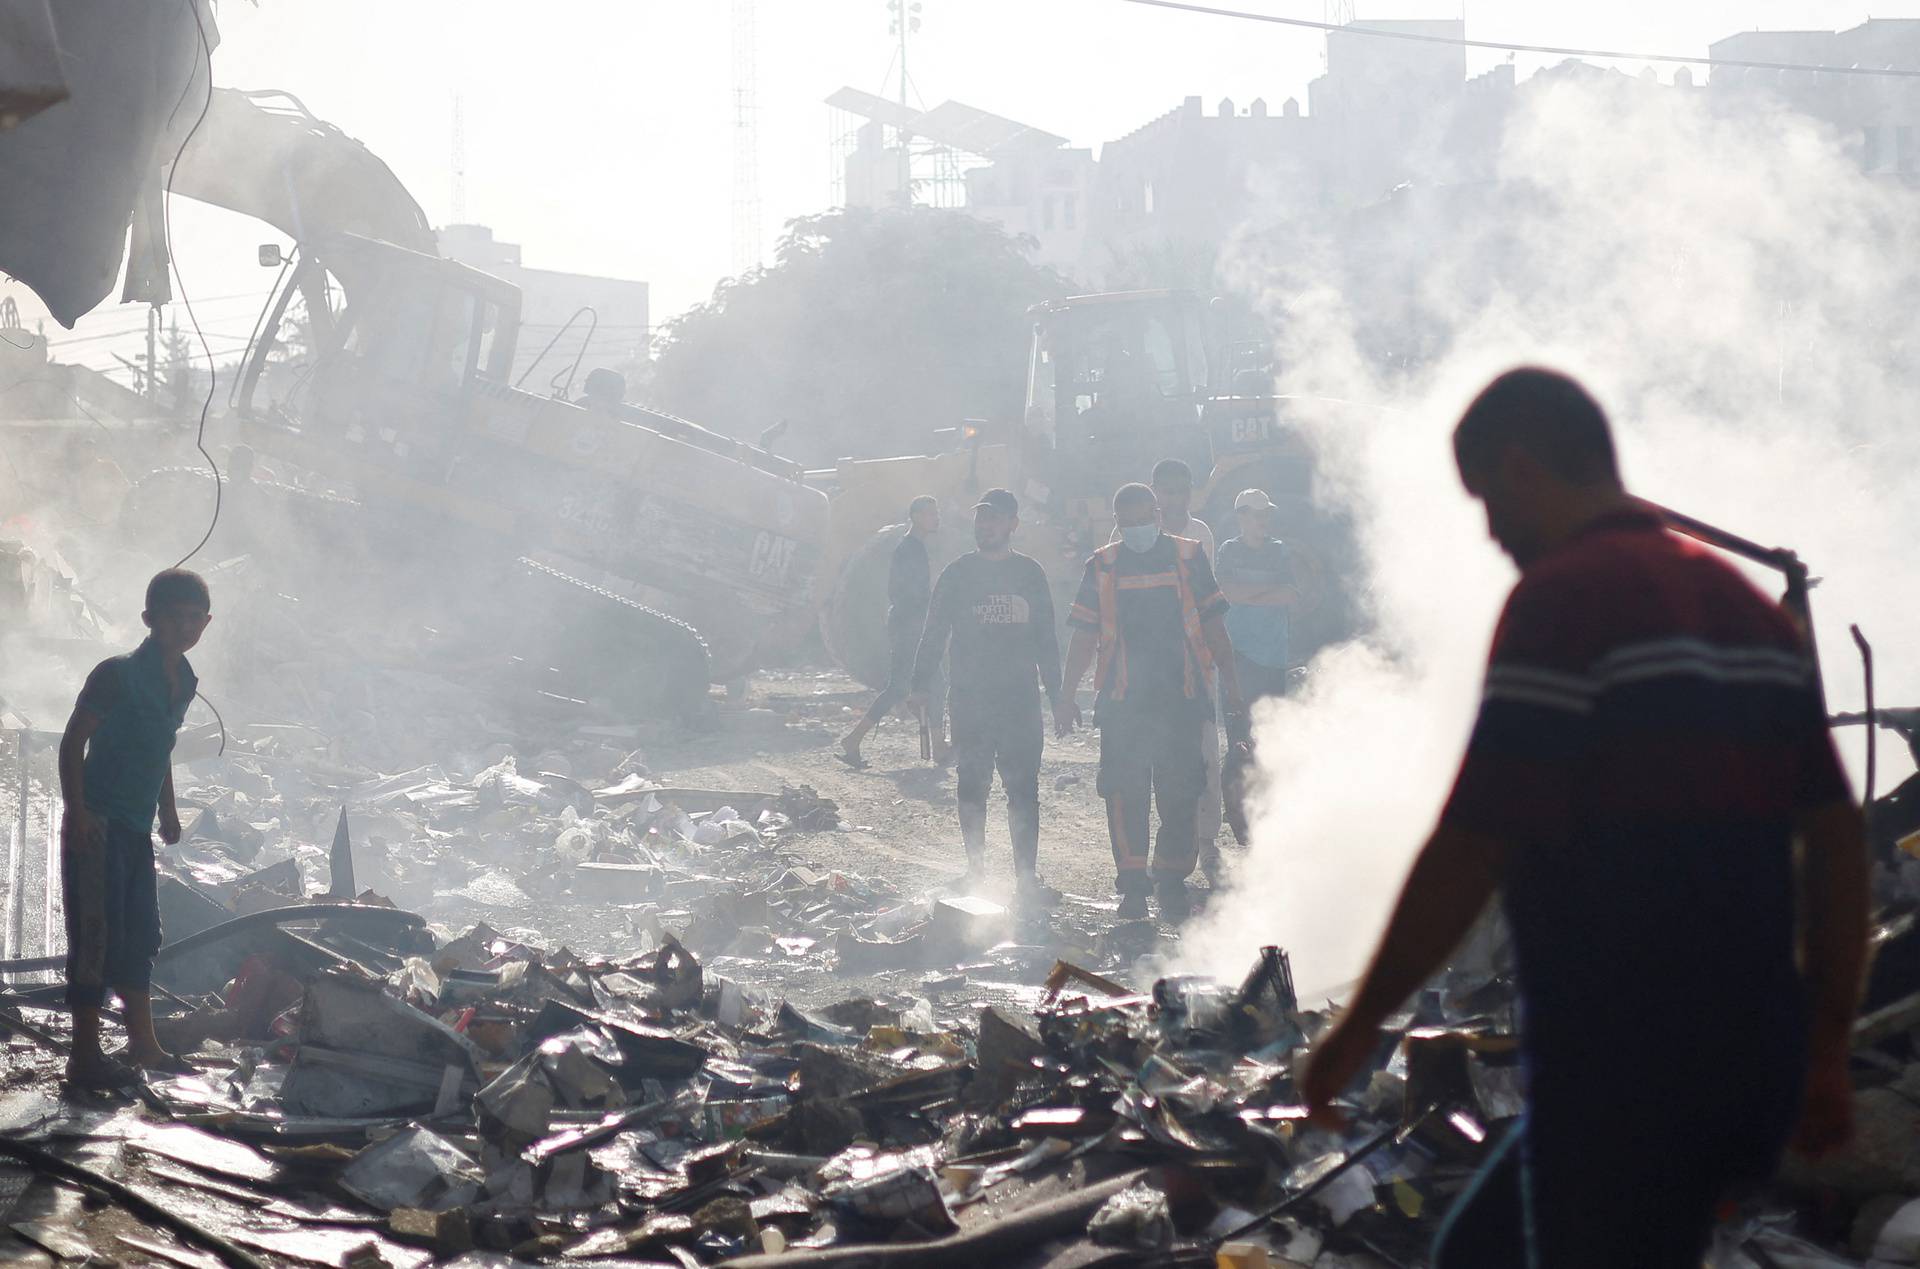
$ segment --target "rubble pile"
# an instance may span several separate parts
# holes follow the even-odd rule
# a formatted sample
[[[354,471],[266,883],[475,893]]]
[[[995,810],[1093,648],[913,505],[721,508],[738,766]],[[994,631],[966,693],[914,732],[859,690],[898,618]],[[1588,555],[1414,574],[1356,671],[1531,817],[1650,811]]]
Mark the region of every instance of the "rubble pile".
[[[1518,1111],[1509,1045],[1415,1031],[1375,1077],[1346,1136],[1307,1127],[1291,1097],[1291,1062],[1325,1019],[1297,1006],[1285,954],[1268,948],[1242,984],[1164,977],[1147,993],[1064,962],[1052,967],[1036,1013],[854,996],[815,1011],[756,994],[712,973],[669,934],[654,954],[611,963],[535,947],[481,926],[439,942],[416,915],[371,903],[301,904],[236,918],[176,944],[157,972],[176,1001],[202,1000],[195,977],[233,975],[198,1008],[169,1020],[171,1039],[195,1046],[197,1073],[152,1078],[140,1104],[80,1109],[16,1096],[6,1108],[14,1140],[109,1157],[115,1169],[220,1240],[315,1264],[513,1263],[496,1257],[693,1264],[752,1257],[811,1263],[879,1245],[926,1247],[945,1263],[1025,1253],[1053,1239],[1150,1254],[1227,1243],[1235,1264],[1406,1263],[1483,1150],[1489,1127]],[[17,997],[4,1014],[16,1056],[53,1041],[22,1021]],[[1466,996],[1438,1007],[1461,1022]],[[1504,1024],[1502,1004],[1474,1021]]]
[[[158,1028],[193,1072],[151,1075],[134,1100],[61,1098],[59,985],[15,982],[0,1004],[8,1072],[0,1093],[0,1178],[63,1175],[0,1234],[0,1253],[180,1264],[871,1264],[893,1255],[924,1264],[1145,1262],[1264,1269],[1422,1265],[1440,1219],[1523,1108],[1513,995],[1494,926],[1479,930],[1452,969],[1392,1022],[1338,1129],[1308,1123],[1294,1091],[1294,1069],[1330,1017],[1298,1000],[1286,954],[1268,947],[1238,982],[1159,972],[1152,924],[1013,911],[972,894],[919,893],[807,862],[808,835],[851,830],[832,803],[803,787],[771,793],[667,786],[615,741],[532,757],[488,753],[466,774],[431,766],[331,787],[311,783],[308,742],[292,736],[194,763],[184,841],[164,852],[161,902],[169,940],[156,965]],[[1719,1233],[1716,1266],[1915,1264],[1920,1176],[1912,1161],[1920,1031],[1920,940],[1906,917],[1886,924],[1861,1034],[1860,1142],[1841,1158],[1790,1166],[1773,1192],[1752,1197]],[[113,1200],[98,1211],[76,1204],[84,1190]]]
[[[1107,897],[1066,896],[1053,912],[1018,911],[986,897],[930,890],[906,894],[889,879],[817,864],[804,849],[809,835],[871,831],[844,821],[837,806],[806,785],[771,791],[680,788],[654,779],[626,728],[578,729],[563,745],[522,755],[483,749],[465,773],[435,764],[386,775],[329,770],[298,729],[267,729],[215,759],[210,734],[182,738],[201,752],[179,789],[186,826],[182,843],[164,851],[163,923],[171,935],[191,934],[222,915],[281,905],[313,892],[374,895],[426,918],[445,942],[478,921],[528,943],[651,955],[670,940],[704,958],[722,976],[823,1001],[859,977],[872,989],[907,990],[934,998],[965,991],[993,1003],[1029,1009],[1056,960],[1132,972],[1156,953],[1162,934],[1151,922],[1115,924]]]

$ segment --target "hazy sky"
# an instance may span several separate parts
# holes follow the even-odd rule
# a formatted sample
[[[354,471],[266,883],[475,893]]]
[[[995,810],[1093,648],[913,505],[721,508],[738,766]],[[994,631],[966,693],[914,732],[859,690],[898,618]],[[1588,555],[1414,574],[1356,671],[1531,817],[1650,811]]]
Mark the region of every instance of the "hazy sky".
[[[450,218],[452,104],[457,89],[464,102],[466,216],[523,245],[526,265],[650,280],[657,322],[706,297],[732,266],[732,0],[555,0],[540,6],[494,0],[223,0],[214,76],[223,86],[286,89],[387,160],[437,225]],[[1324,62],[1321,33],[1150,9],[1116,0],[920,0],[922,28],[908,51],[913,83],[927,107],[951,97],[1097,147],[1198,94],[1207,101],[1301,98]],[[758,0],[759,193],[768,252],[786,220],[828,206],[830,113],[821,100],[841,85],[892,93],[888,0]],[[1604,9],[1484,0],[1465,10],[1471,37],[1703,55],[1709,41],[1745,28],[1846,28],[1867,16],[1865,4],[1811,0],[1620,0]],[[220,352],[239,348],[268,277],[253,263],[254,245],[272,234],[183,202],[175,214],[180,263]],[[1359,1],[1359,18],[1461,17],[1458,0]],[[139,311],[109,303],[85,320],[77,335],[140,325]],[[1231,6],[1318,20],[1323,10],[1309,0],[1244,0]],[[99,364],[115,340],[95,340],[64,353]],[[1505,55],[1469,51],[1469,71],[1482,70]],[[22,288],[0,284],[34,311]],[[1519,58],[1523,75],[1544,59]]]

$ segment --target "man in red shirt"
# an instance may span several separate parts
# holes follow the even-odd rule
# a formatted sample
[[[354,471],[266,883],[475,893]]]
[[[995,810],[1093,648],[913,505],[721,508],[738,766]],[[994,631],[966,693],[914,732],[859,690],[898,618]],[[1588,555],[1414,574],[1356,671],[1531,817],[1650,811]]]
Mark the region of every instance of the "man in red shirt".
[[[1524,367],[1497,378],[1464,413],[1453,442],[1466,490],[1485,505],[1490,534],[1522,569],[1495,636],[1479,715],[1450,800],[1415,862],[1372,964],[1338,1023],[1321,1039],[1300,1079],[1300,1096],[1319,1117],[1368,1062],[1384,1019],[1441,964],[1496,893],[1513,931],[1521,1001],[1528,1111],[1445,1224],[1434,1263],[1446,1269],[1617,1267],[1698,1269],[1718,1202],[1731,1186],[1769,1176],[1788,1138],[1814,1152],[1841,1143],[1850,1131],[1849,1037],[1864,968],[1869,871],[1861,823],[1829,739],[1813,660],[1794,624],[1722,559],[1672,534],[1621,486],[1606,416],[1579,384],[1556,372]]]

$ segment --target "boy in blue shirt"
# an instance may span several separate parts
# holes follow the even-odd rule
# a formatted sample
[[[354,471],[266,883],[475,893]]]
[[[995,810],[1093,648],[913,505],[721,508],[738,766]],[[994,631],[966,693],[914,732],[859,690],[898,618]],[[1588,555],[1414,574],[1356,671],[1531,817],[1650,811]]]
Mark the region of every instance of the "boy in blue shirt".
[[[68,940],[67,999],[73,1018],[73,1042],[65,1073],[70,1083],[85,1090],[121,1087],[135,1080],[133,1067],[180,1071],[183,1063],[161,1046],[154,1033],[149,992],[153,957],[161,945],[152,832],[157,814],[162,840],[174,845],[182,836],[170,768],[175,738],[198,682],[184,654],[197,643],[210,620],[210,596],[205,580],[191,571],[171,568],[155,576],[148,585],[143,620],[151,634],[135,651],[101,662],[88,676],[62,738],[59,771],[64,809],[62,879]],[[106,1056],[100,1044],[100,1011],[109,987],[121,998],[128,1037],[124,1063]]]

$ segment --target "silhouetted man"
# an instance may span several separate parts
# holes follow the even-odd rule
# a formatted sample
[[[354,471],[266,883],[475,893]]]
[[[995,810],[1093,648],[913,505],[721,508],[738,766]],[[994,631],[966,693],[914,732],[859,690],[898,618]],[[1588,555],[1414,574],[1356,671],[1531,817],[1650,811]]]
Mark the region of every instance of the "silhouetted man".
[[[840,760],[858,770],[868,765],[860,750],[865,739],[892,710],[906,701],[911,689],[914,660],[926,618],[932,583],[928,544],[940,528],[939,506],[934,496],[922,494],[909,504],[908,530],[895,545],[889,564],[887,633],[890,656],[889,679],[854,728],[843,739]],[[937,707],[928,722],[933,731],[933,759],[943,763],[948,755],[944,723]]]
[[[1469,493],[1484,504],[1491,535],[1522,569],[1495,633],[1480,711],[1450,799],[1413,867],[1372,964],[1339,1023],[1319,1041],[1300,1083],[1302,1098],[1318,1117],[1369,1061],[1383,1021],[1436,970],[1497,892],[1514,934],[1528,1075],[1528,1111],[1444,1226],[1434,1263],[1445,1268],[1699,1269],[1718,1202],[1732,1185],[1769,1176],[1798,1119],[1800,1146],[1817,1151],[1845,1140],[1850,1123],[1849,1040],[1864,965],[1869,874],[1861,824],[1828,734],[1813,661],[1797,627],[1725,562],[1669,532],[1622,488],[1607,419],[1584,389],[1558,372],[1527,368],[1498,377],[1468,408],[1453,437],[1458,470]]]

